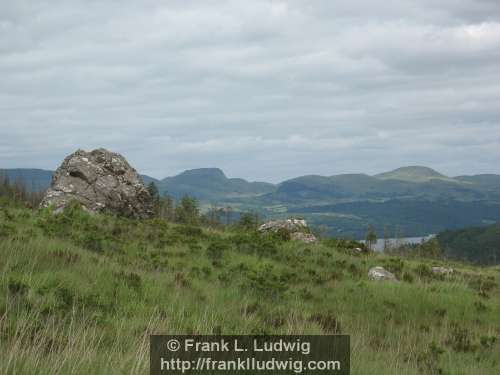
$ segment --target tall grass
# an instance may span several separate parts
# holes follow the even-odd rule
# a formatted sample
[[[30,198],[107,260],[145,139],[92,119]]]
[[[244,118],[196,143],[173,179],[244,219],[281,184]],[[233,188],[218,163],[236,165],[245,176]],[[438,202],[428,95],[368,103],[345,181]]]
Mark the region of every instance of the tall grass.
[[[260,237],[252,232],[226,232],[172,224],[161,220],[135,221],[100,215],[91,216],[73,207],[56,217],[47,211],[35,212],[5,206],[0,213],[0,374],[147,374],[149,369],[149,335],[153,333],[177,334],[315,334],[344,333],[352,335],[352,374],[500,374],[500,318],[499,267],[483,268],[457,263],[415,258],[407,259],[377,254],[355,255],[344,245],[328,242],[312,246],[270,237]],[[380,264],[396,274],[401,281],[396,283],[374,282],[367,279],[368,268]],[[456,270],[450,277],[435,276],[430,270],[431,265],[445,265]]]

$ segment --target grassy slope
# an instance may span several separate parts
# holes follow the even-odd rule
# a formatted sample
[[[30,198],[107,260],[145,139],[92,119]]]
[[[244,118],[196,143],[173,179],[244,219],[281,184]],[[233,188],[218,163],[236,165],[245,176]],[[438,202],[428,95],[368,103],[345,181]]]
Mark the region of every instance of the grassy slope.
[[[339,332],[351,334],[353,374],[429,374],[441,367],[445,374],[500,374],[500,341],[492,342],[500,333],[500,268],[479,268],[457,263],[451,265],[459,271],[449,279],[441,279],[428,275],[428,266],[442,262],[404,259],[377,254],[354,257],[333,240],[314,246],[257,237],[250,233],[219,232],[179,226],[159,221],[138,222],[102,216],[91,217],[78,211],[71,211],[56,217],[46,212],[38,213],[12,208],[0,211],[0,373],[35,374],[73,373],[84,374],[148,374],[148,334],[153,333],[254,333],[317,334]],[[396,283],[374,282],[367,279],[367,270],[374,265],[384,265],[406,281]]]

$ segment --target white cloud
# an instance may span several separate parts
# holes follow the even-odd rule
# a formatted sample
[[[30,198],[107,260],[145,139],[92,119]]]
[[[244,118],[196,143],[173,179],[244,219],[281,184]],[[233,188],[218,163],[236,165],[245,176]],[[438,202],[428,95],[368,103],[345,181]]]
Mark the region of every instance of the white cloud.
[[[305,2],[296,0],[216,1],[121,1],[50,1],[23,0],[0,3],[0,156],[3,167],[32,167],[55,168],[65,155],[77,148],[107,147],[122,153],[140,170],[160,178],[192,167],[219,166],[230,175],[275,181],[302,174],[331,174],[345,172],[376,172],[406,164],[427,164],[450,174],[500,172],[500,108],[500,2],[489,0],[405,0],[392,3],[366,0]]]

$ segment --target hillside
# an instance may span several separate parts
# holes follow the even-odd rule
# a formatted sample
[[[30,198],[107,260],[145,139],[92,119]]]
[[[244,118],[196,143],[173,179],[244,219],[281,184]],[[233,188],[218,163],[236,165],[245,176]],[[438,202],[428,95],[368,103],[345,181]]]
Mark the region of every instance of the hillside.
[[[331,239],[312,246],[234,229],[221,232],[213,229],[184,226],[160,220],[137,221],[98,215],[91,216],[73,207],[56,216],[47,211],[35,212],[11,206],[4,200],[0,213],[0,332],[2,340],[0,355],[0,373],[148,374],[148,343],[150,333],[249,334],[314,334],[343,333],[351,335],[352,374],[496,374],[500,372],[500,342],[496,339],[500,332],[500,270],[434,260],[397,258],[379,254],[353,255],[349,248],[357,245]],[[401,282],[380,282],[367,280],[367,270],[379,264],[395,273]],[[456,271],[448,277],[433,274],[429,267],[434,265],[453,267]]]
[[[174,177],[168,177],[158,182],[158,188],[162,194],[167,192],[177,199],[187,194],[193,196],[202,201],[214,203],[219,201],[230,200],[236,198],[253,197],[274,191],[276,186],[268,183],[258,182],[249,182],[243,179],[237,178],[227,178],[222,170],[215,168],[200,168],[186,171]]]
[[[490,225],[492,226],[465,228],[458,230],[448,230],[441,233],[436,237],[446,256],[471,262],[483,264],[498,264],[500,261],[500,224]]]
[[[447,229],[456,229],[473,226],[483,226],[496,222],[500,222],[500,203],[486,202],[466,202],[450,200],[436,201],[400,199],[395,199],[382,202],[350,202],[331,205],[324,205],[292,208],[287,211],[292,215],[303,216],[317,227],[324,225],[331,229],[327,234],[361,239],[365,237],[367,225],[372,225],[381,239],[386,230],[390,237],[405,236],[424,236],[430,234],[435,234]]]

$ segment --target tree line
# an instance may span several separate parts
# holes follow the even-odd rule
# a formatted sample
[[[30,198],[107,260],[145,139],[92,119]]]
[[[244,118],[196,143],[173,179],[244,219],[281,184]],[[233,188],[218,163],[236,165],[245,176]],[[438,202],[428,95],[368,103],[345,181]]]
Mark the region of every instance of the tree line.
[[[43,192],[29,191],[31,190],[27,189],[25,183],[21,179],[17,179],[13,181],[6,175],[0,173],[0,199],[6,201],[24,205],[30,208],[37,208],[39,205],[43,197]]]
[[[178,223],[190,225],[204,225],[217,228],[221,228],[225,226],[235,225],[247,229],[257,229],[260,223],[260,218],[257,213],[247,212],[243,213],[235,212],[230,206],[220,207],[213,205],[202,215],[197,199],[188,195],[184,195],[178,202],[171,196],[167,193],[160,195],[159,191],[155,183],[151,182],[147,187],[152,198],[155,217]]]

